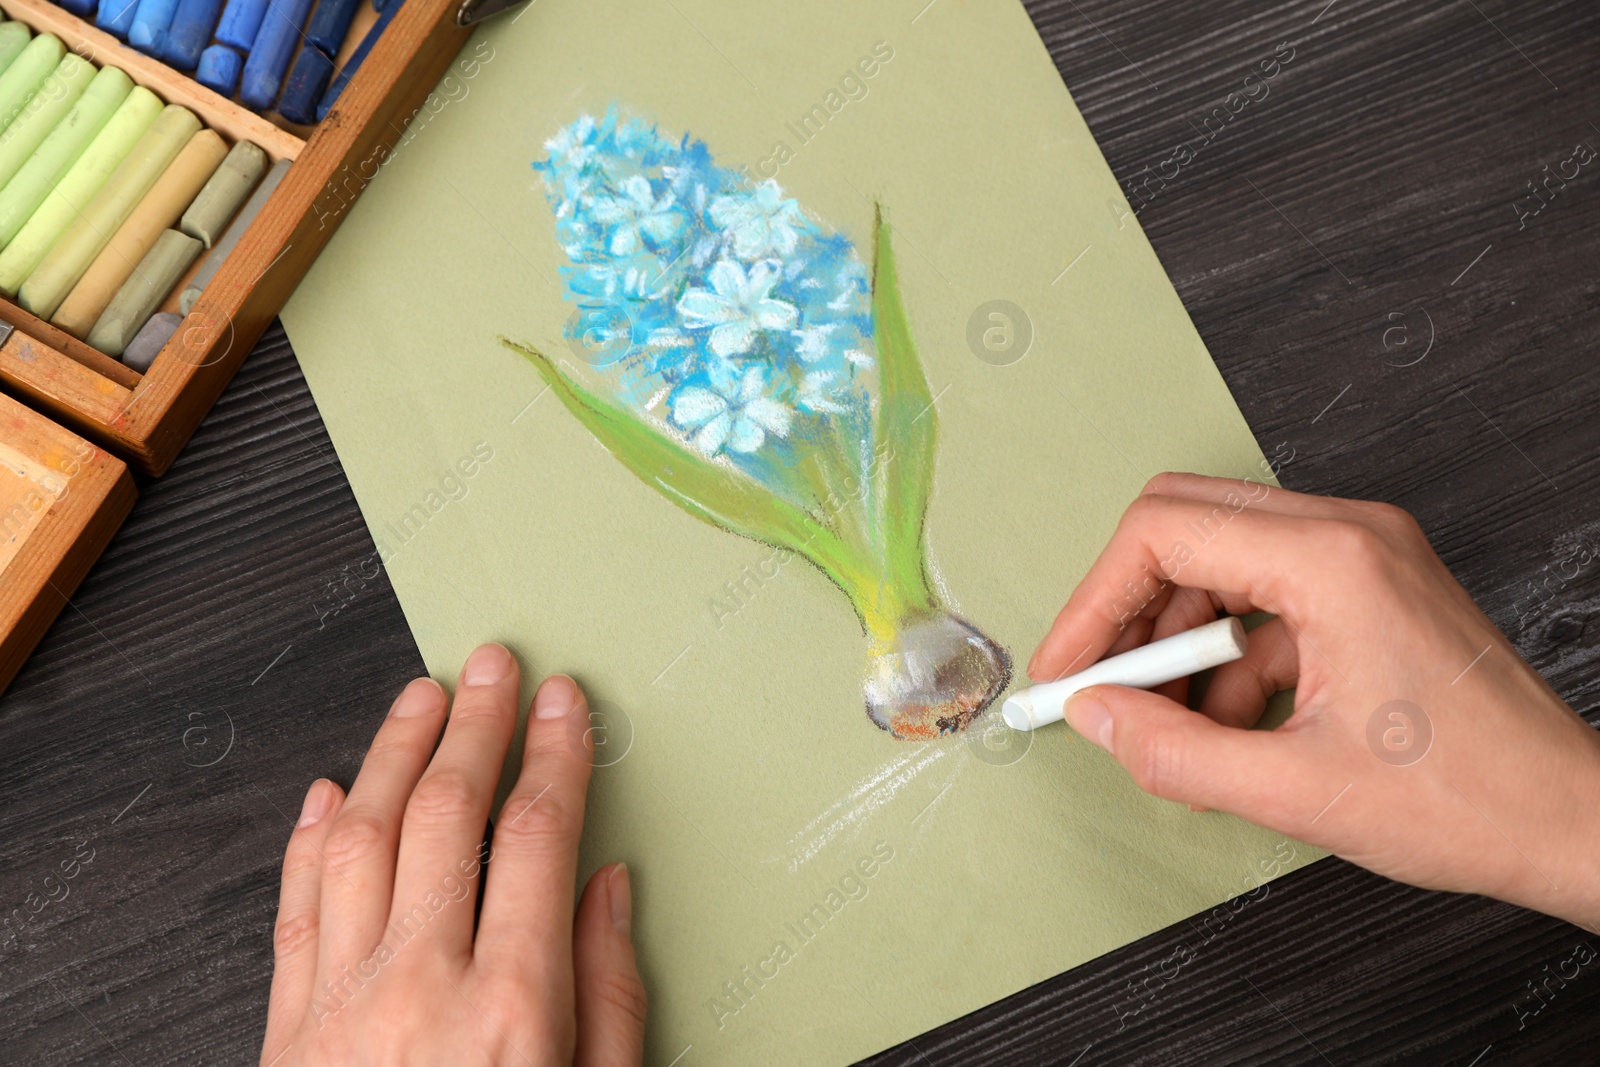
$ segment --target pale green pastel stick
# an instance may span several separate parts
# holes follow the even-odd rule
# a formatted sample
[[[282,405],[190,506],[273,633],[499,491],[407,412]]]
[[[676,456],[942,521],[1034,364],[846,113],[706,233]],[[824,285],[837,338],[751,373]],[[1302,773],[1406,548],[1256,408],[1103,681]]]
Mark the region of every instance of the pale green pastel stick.
[[[162,111],[161,100],[144,87],[135,87],[92,141],[0,255],[0,292],[12,298],[64,231],[103,186]]]
[[[46,33],[33,38],[0,76],[0,131],[11,123],[58,65],[65,53],[64,45],[54,35]]]
[[[130,94],[133,84],[127,74],[115,68],[103,67],[94,77],[78,101],[10,181],[0,188],[0,249],[9,244],[75,163]],[[153,117],[160,103],[154,102],[149,116]]]
[[[39,90],[24,107],[20,115],[0,133],[0,187],[10,181],[73,107],[94,78],[96,71],[93,64],[70,52],[62,58],[54,71],[42,84]]]
[[[0,255],[0,292],[13,297],[73,222],[78,219],[152,125],[164,107],[158,97],[142,87],[135,87],[103,128]]]
[[[87,343],[105,354],[120,357],[129,343],[155,312],[201,251],[201,242],[178,231],[169,229],[164,231],[117,293],[88,334]]]
[[[47,321],[109,241],[202,124],[192,112],[179,105],[167,105],[101,189],[64,232],[17,292],[19,305]]]
[[[4,72],[26,47],[31,37],[31,32],[25,24],[17,21],[8,21],[0,25],[0,72]]]

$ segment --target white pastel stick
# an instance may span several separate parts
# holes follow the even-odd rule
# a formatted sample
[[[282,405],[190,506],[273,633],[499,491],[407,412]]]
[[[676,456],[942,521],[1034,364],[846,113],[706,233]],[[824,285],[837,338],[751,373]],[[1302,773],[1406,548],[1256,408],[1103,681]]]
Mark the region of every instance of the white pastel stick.
[[[1077,674],[1015,693],[1004,702],[1001,713],[1006,724],[1017,730],[1029,731],[1063,719],[1066,700],[1076,692],[1093,685],[1109,684],[1146,689],[1239,659],[1247,649],[1247,638],[1239,619],[1230,617],[1155,642],[1099,662]]]

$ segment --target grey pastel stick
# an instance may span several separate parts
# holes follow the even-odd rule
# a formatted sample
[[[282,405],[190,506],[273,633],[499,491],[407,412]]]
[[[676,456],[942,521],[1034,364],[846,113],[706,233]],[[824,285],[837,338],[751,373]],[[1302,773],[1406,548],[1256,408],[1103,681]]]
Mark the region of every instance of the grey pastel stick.
[[[143,374],[148,371],[155,358],[174,334],[183,320],[180,314],[163,311],[152,316],[128,344],[122,354],[122,363]]]
[[[180,311],[186,316],[223,263],[238,244],[242,236],[290,167],[290,160],[281,160],[275,163],[216,243],[180,297]]]
[[[89,345],[108,355],[119,357],[201,252],[200,241],[171,229],[163,232],[114,297],[91,329],[86,340]]]
[[[267,156],[261,148],[249,141],[238,141],[230,150],[222,163],[183,214],[179,227],[184,233],[201,241],[205,248],[210,249],[229,221],[254,188],[267,168]]]

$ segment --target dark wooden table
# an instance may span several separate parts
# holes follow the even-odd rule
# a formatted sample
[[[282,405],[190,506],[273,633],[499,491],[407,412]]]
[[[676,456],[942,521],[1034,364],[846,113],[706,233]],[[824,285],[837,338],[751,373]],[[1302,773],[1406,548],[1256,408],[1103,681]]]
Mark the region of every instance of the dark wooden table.
[[[1303,0],[1266,10],[1244,0],[1041,2],[1030,10],[1172,278],[1265,450],[1294,449],[1282,478],[1291,488],[1388,500],[1413,510],[1456,575],[1560,693],[1592,718],[1600,704],[1600,565],[1576,566],[1578,545],[1600,548],[1600,253],[1600,165],[1587,165],[1537,212],[1528,187],[1600,135],[1600,7],[1591,0]],[[250,1064],[257,1055],[266,1006],[279,858],[305,787],[318,774],[350,781],[391,692],[423,667],[387,580],[359,577],[374,548],[282,332],[271,331],[166,478],[145,485],[135,513],[1,703],[0,708],[0,1011],[0,1060],[7,1063]],[[1333,860],[1281,880],[1212,937],[1186,922],[876,1057],[873,1064],[1460,1064],[1600,1064],[1600,967],[1537,999],[1529,991],[1594,934],[1505,905],[1402,888]],[[1244,79],[1286,41],[1294,55],[1270,82]],[[1197,956],[1172,981],[1146,981],[1181,944]],[[90,854],[69,881],[45,879]]]

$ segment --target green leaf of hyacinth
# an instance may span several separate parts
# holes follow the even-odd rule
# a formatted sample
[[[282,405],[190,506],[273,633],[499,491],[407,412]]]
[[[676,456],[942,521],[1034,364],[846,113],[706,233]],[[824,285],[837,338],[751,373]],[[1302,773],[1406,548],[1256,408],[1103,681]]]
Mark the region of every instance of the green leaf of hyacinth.
[[[878,584],[877,568],[805,513],[755,481],[672,440],[626,410],[574,384],[544,353],[501,337],[502,345],[528,359],[572,414],[638,478],[695,517],[722,529],[795,552],[814,563],[849,596],[859,615],[863,613],[863,601]]]
[[[931,601],[923,547],[925,517],[935,468],[937,415],[900,296],[894,258],[889,239],[891,228],[882,218],[881,207],[875,210],[875,236],[873,274],[873,308],[879,379],[875,434],[879,449],[886,445],[893,451],[881,465],[881,486],[876,495],[879,549],[883,554],[887,578],[913,603],[919,595]]]

